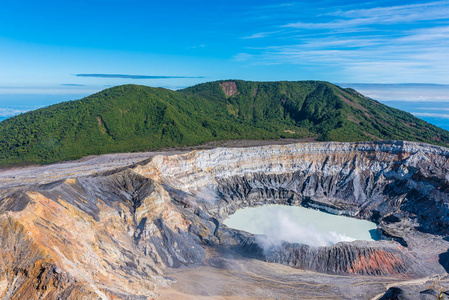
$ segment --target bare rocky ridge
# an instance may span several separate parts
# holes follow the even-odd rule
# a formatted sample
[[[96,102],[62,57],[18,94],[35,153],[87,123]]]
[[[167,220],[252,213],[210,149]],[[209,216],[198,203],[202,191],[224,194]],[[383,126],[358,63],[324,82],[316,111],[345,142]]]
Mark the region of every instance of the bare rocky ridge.
[[[238,93],[237,87],[235,82],[231,81],[227,82],[224,82],[220,84],[226,96],[229,97],[234,95]]]
[[[449,220],[449,149],[425,144],[393,141],[358,143],[311,143],[240,148],[219,148],[172,155],[156,155],[148,159],[139,156],[142,162],[129,161],[129,167],[122,161],[115,169],[111,166],[86,173],[86,165],[72,174],[64,173],[55,179],[50,166],[38,167],[33,171],[39,178],[28,181],[26,174],[18,173],[3,184],[0,194],[2,249],[8,249],[0,254],[1,279],[0,292],[5,299],[20,299],[21,295],[29,295],[29,299],[91,299],[94,295],[104,299],[150,299],[154,297],[208,296],[270,298],[312,298],[325,295],[330,299],[354,298],[363,299],[380,298],[390,289],[405,299],[426,299],[432,295],[421,291],[449,288],[446,272],[449,268],[449,244],[447,240]],[[221,222],[239,208],[270,203],[303,206],[376,222],[384,239],[376,242],[344,242],[328,247],[312,247],[307,245],[286,243],[267,248],[260,244],[257,236],[228,228]],[[189,285],[181,284],[197,276],[204,281]],[[232,275],[241,279],[233,284]],[[238,291],[246,287],[245,295]]]

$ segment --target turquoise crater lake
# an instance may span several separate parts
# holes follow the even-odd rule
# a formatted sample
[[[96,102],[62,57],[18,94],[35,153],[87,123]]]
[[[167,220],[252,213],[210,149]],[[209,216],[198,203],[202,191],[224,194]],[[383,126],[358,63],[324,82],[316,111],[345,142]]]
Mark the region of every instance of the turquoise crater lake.
[[[316,210],[301,207],[278,205],[265,205],[265,206],[245,208],[237,211],[224,221],[225,225],[231,228],[246,231],[253,234],[262,235],[258,237],[259,241],[268,246],[276,244],[283,241],[306,244],[312,246],[329,246],[339,242],[359,240],[373,241],[379,239],[375,223],[368,221],[342,216],[334,215]]]

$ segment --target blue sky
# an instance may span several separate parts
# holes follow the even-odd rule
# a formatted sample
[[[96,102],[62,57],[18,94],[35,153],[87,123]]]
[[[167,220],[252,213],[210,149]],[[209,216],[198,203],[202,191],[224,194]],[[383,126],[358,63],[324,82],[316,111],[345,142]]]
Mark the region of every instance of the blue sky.
[[[333,0],[303,1],[201,1],[96,0],[60,1],[1,0],[0,5],[0,106],[10,109],[43,105],[71,99],[76,99],[113,85],[132,83],[176,89],[202,82],[230,78],[249,80],[323,80],[335,83],[430,83],[449,84],[449,1],[382,1],[356,2]],[[125,76],[103,76],[118,73]],[[139,79],[129,75],[145,75]]]

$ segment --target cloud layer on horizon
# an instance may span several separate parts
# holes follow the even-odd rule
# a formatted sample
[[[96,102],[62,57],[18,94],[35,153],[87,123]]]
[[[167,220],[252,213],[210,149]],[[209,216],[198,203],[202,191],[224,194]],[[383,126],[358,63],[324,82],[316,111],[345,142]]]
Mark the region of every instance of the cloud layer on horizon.
[[[0,107],[0,117],[5,118],[11,117],[19,114],[24,113],[38,108],[40,107],[36,107],[18,108],[10,108]]]
[[[71,87],[83,87],[87,85],[82,84],[61,84],[62,86]]]
[[[449,119],[449,114],[433,113],[426,113],[412,112],[413,115],[419,117],[428,117],[444,119]]]

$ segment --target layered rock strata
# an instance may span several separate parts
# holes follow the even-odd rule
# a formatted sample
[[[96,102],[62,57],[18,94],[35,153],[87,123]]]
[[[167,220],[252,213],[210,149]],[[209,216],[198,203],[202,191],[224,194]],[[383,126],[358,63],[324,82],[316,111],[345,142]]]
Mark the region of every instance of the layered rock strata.
[[[170,279],[164,276],[166,268],[193,267],[207,264],[211,250],[288,265],[292,267],[330,274],[347,274],[409,278],[445,274],[448,265],[447,252],[449,244],[443,237],[448,234],[449,210],[449,149],[423,144],[393,141],[361,143],[315,143],[227,149],[220,148],[169,156],[158,155],[140,164],[87,176],[69,176],[55,182],[9,187],[0,190],[2,251],[0,255],[1,276],[0,293],[5,299],[20,299],[24,294],[30,299],[58,299],[90,299],[94,295],[104,299],[147,299],[157,296],[157,288],[170,284]],[[346,242],[327,247],[312,247],[307,245],[284,243],[267,249],[261,246],[257,236],[223,226],[223,220],[238,209],[271,203],[302,206],[376,222],[384,240],[376,242]]]

